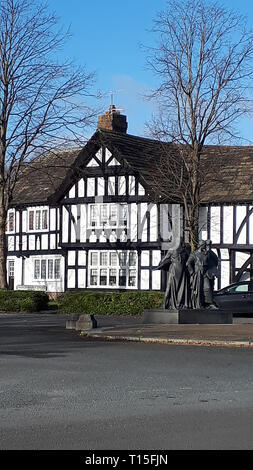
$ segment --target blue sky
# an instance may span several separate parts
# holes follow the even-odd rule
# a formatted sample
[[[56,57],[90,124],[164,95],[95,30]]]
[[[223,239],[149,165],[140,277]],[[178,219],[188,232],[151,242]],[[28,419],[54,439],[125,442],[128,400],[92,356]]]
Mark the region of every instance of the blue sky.
[[[127,115],[128,123],[128,132],[137,135],[145,135],[144,123],[150,118],[155,106],[142,98],[145,92],[154,86],[154,76],[145,68],[145,54],[139,45],[143,44],[148,45],[152,43],[152,36],[150,32],[156,13],[165,8],[166,0],[130,0],[126,1],[118,0],[48,0],[50,9],[55,10],[60,20],[60,24],[71,27],[72,37],[65,48],[64,53],[67,57],[74,58],[77,63],[87,66],[89,71],[96,71],[96,82],[94,88],[95,93],[99,90],[106,95],[99,104],[105,111],[111,103],[110,91],[115,91],[113,98],[114,103],[117,107],[122,109],[122,113]],[[253,5],[252,0],[223,0],[223,5],[230,9],[234,8],[248,18],[249,26],[253,28]],[[253,145],[253,117],[247,117],[240,122],[240,133],[245,139],[249,139]]]

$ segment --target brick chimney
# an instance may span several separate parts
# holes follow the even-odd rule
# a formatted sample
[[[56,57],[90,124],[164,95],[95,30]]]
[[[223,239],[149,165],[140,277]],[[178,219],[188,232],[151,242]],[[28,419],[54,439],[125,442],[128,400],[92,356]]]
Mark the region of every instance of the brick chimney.
[[[104,115],[99,116],[98,121],[98,129],[105,130],[109,130],[124,133],[126,133],[128,124],[127,123],[126,117],[125,115],[121,115],[119,110],[116,109],[115,105],[110,105],[109,110],[110,111],[106,111]]]

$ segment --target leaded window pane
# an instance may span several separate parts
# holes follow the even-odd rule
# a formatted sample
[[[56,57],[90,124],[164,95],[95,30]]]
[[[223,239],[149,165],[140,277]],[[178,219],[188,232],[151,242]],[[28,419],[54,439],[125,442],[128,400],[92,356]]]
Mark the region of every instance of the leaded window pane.
[[[120,266],[126,266],[127,258],[127,253],[125,252],[120,252],[119,255],[119,262]]]
[[[115,205],[111,205],[110,208],[110,214],[109,218],[110,226],[116,226],[117,224],[117,206]]]
[[[47,229],[48,227],[48,212],[47,210],[43,210],[42,213],[42,229]]]
[[[55,279],[60,279],[60,259],[55,259],[55,264],[54,275]]]
[[[101,205],[100,208],[100,221],[101,225],[106,224],[107,222],[108,217],[107,212],[107,205]]]
[[[107,252],[101,252],[100,255],[100,265],[105,266],[107,266]]]
[[[129,278],[128,285],[131,286],[135,286],[136,284],[136,275],[137,273],[135,269],[130,269],[129,272]]]
[[[50,259],[48,261],[48,279],[53,279],[53,273],[54,275],[53,266],[53,261],[54,260]]]
[[[8,230],[10,231],[14,231],[14,212],[10,212],[9,214],[8,221]]]
[[[107,285],[107,270],[105,269],[100,269],[100,285]]]
[[[34,279],[39,279],[40,277],[40,260],[35,260],[34,263]]]
[[[41,260],[41,279],[46,279],[46,260]]]
[[[90,284],[96,286],[98,283],[98,278],[97,269],[91,269],[90,272]]]
[[[117,266],[117,253],[115,252],[111,252],[110,255],[110,265],[113,266]]]
[[[91,265],[93,266],[97,266],[98,264],[98,253],[96,252],[92,252],[91,255]]]
[[[130,252],[129,255],[129,266],[135,266],[136,264],[137,256],[136,252]]]
[[[126,286],[126,269],[120,269],[119,272],[119,286]]]
[[[96,226],[97,224],[98,215],[97,206],[95,205],[91,205],[90,208],[90,225],[92,226]]]
[[[30,211],[29,214],[29,230],[33,230],[34,228],[34,211]]]
[[[116,286],[117,282],[117,270],[115,269],[110,269],[109,272],[109,285],[112,286]]]

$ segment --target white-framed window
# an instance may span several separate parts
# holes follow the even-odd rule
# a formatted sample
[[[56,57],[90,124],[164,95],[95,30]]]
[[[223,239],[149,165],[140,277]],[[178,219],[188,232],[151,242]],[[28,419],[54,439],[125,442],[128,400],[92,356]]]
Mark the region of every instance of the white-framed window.
[[[61,262],[60,258],[52,259],[54,258],[50,258],[46,259],[34,259],[34,279],[37,280],[57,280],[61,278],[60,267],[60,262]]]
[[[15,212],[13,211],[9,211],[8,214],[7,220],[7,224],[6,228],[8,232],[14,232],[15,230]]]
[[[47,230],[48,228],[48,209],[30,209],[28,212],[28,230],[31,231],[40,231]]]
[[[112,287],[137,288],[137,252],[133,250],[117,251],[109,250],[105,251],[101,250],[97,251],[91,250],[89,253],[89,287],[106,287],[110,288]]]
[[[121,227],[128,227],[128,205],[125,203],[120,204],[110,203],[97,203],[95,204],[89,204],[88,209],[88,228],[98,228],[109,227],[114,228]]]

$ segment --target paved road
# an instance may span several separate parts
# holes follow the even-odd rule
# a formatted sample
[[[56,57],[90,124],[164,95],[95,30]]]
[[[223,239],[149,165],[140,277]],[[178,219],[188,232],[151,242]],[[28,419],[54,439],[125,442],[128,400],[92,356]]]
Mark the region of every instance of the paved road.
[[[252,369],[253,351],[249,349],[179,346],[137,343],[119,343],[88,340],[80,337],[73,331],[65,329],[65,317],[49,315],[0,315],[0,449],[116,449],[167,449],[253,449],[252,429],[253,417],[253,373]]]

